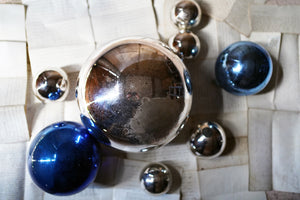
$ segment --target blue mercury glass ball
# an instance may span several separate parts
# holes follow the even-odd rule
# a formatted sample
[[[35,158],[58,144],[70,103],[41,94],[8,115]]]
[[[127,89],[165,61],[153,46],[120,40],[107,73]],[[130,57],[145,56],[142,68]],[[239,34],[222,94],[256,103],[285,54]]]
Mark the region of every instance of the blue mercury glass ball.
[[[219,85],[227,91],[233,94],[238,95],[250,95],[255,94],[263,90],[270,80],[272,75],[273,67],[271,58],[268,52],[261,46],[255,43],[246,41],[241,41],[233,44],[223,50],[217,59],[215,67],[215,71],[216,79]]]
[[[46,192],[57,195],[70,195],[79,192],[88,186],[96,177],[100,163],[100,151],[98,143],[88,132],[83,126],[77,123],[64,121],[62,122],[55,123],[45,128],[37,134],[37,136],[31,141],[27,163],[29,174],[36,185]]]

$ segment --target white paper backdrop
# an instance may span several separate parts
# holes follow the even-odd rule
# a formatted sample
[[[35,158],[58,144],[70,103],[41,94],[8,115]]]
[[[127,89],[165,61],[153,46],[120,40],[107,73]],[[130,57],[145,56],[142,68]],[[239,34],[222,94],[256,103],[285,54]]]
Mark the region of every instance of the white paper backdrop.
[[[263,190],[276,190],[300,193],[299,135],[299,117],[300,101],[299,86],[300,76],[299,67],[300,51],[299,28],[300,8],[296,1],[254,0],[239,1],[235,0],[198,0],[204,14],[200,25],[193,30],[199,36],[201,43],[200,55],[194,60],[185,62],[192,76],[194,95],[190,121],[181,134],[170,144],[156,151],[143,154],[126,154],[127,159],[111,157],[104,158],[115,160],[114,168],[102,169],[102,172],[116,177],[118,168],[126,171],[130,174],[134,172],[129,178],[121,175],[121,181],[114,186],[108,186],[97,181],[80,193],[69,197],[58,197],[44,193],[33,184],[25,167],[27,142],[44,127],[55,121],[66,120],[80,121],[79,113],[74,96],[74,91],[70,93],[65,102],[42,104],[33,96],[31,86],[32,74],[48,67],[60,67],[67,71],[71,81],[71,91],[75,89],[77,75],[81,65],[95,48],[120,37],[141,35],[145,37],[158,38],[165,41],[177,31],[170,19],[170,10],[177,0],[132,0],[120,1],[114,0],[109,2],[77,0],[48,1],[44,0],[23,0],[24,7],[20,1],[9,1],[17,4],[0,4],[0,91],[2,95],[0,101],[0,157],[2,161],[0,169],[0,180],[1,184],[0,199],[127,199],[133,199],[142,195],[144,199],[159,199],[141,193],[136,176],[143,165],[151,161],[163,161],[176,169],[181,178],[181,186],[171,193],[164,196],[163,199],[213,199],[267,199]],[[215,84],[214,73],[214,63],[219,53],[228,45],[238,40],[250,40],[263,45],[271,54],[274,65],[274,72],[270,84],[261,94],[246,97],[237,97],[222,90]],[[186,142],[196,124],[204,120],[216,121],[224,127],[228,138],[228,146],[222,156],[213,160],[202,160],[195,157],[189,152]],[[27,68],[26,41],[28,45],[29,64]],[[294,194],[293,198],[298,199],[299,195]]]

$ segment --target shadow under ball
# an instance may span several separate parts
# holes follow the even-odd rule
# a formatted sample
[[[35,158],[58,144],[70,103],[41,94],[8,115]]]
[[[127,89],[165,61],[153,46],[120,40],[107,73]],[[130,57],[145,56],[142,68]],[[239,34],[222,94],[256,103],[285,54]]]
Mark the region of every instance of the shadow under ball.
[[[94,53],[82,68],[78,81],[77,99],[81,112],[81,117],[88,127],[92,127],[92,134],[96,136],[102,134],[108,139],[105,142],[113,147],[124,151],[135,152],[144,152],[158,147],[168,143],[176,136],[183,127],[187,119],[191,106],[192,96],[190,75],[180,58],[175,54],[164,44],[158,41],[152,39],[138,38],[128,38],[116,41],[94,52]]]
[[[30,175],[34,183],[40,188],[46,192],[56,195],[71,195],[81,191],[87,187],[96,177],[100,163],[100,148],[97,141],[93,138],[83,126],[77,123],[66,121],[52,124],[40,131],[32,140],[29,147],[29,154],[27,160],[27,167]]]
[[[140,180],[142,188],[147,192],[151,194],[158,195],[167,193],[170,189],[172,182],[172,176],[170,171],[166,165],[159,163],[151,163],[145,167],[142,171],[140,175]]]
[[[250,95],[255,94],[259,92],[264,89],[270,80],[272,75],[273,67],[271,58],[268,52],[264,48],[257,44],[252,42],[245,41],[241,41],[233,44],[223,50],[217,59],[215,67],[215,73],[216,79],[219,85],[227,91],[233,94],[238,95]]]

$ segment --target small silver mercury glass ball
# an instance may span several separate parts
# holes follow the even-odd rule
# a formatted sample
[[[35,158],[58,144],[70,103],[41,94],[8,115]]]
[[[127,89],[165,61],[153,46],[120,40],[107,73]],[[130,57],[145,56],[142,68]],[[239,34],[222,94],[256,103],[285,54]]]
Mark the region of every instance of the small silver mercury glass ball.
[[[174,7],[172,11],[171,17],[174,24],[178,26],[179,29],[189,29],[198,25],[200,21],[201,17],[201,11],[200,7],[195,1],[191,0],[182,0],[184,1],[179,1]]]
[[[200,41],[198,37],[193,33],[188,31],[180,31],[180,32],[169,39],[169,45],[172,50],[180,57],[183,59],[190,59],[195,58],[198,54],[200,50]]]
[[[199,124],[196,130],[192,135],[190,141],[190,148],[193,153],[197,156],[201,158],[210,159],[215,158],[221,155],[225,148],[226,144],[226,137],[225,132],[222,127],[218,124],[214,122],[205,122],[200,124]]]
[[[69,82],[67,74],[62,70],[57,68],[51,68],[38,73],[37,75],[33,81],[33,85],[32,87],[34,91],[35,96],[40,99],[40,100],[45,102],[50,101],[61,101],[65,99],[68,94],[69,90]]]
[[[151,163],[145,167],[142,171],[140,175],[140,180],[142,188],[147,192],[151,194],[158,195],[167,193],[169,191],[172,184],[172,176],[170,171],[168,167],[165,165],[161,163]]]

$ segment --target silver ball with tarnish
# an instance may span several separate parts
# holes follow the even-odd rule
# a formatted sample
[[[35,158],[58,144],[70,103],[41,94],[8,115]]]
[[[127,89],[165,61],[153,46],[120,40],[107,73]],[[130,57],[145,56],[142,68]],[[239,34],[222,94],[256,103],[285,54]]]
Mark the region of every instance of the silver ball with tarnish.
[[[172,182],[172,176],[170,171],[168,167],[165,165],[161,163],[152,163],[148,165],[142,170],[142,171],[140,175],[140,180],[142,188],[147,192],[151,194],[160,195],[158,194],[163,194],[167,193],[170,189]]]
[[[67,74],[62,70],[57,68],[50,68],[41,72],[36,75],[32,86],[36,97],[45,102],[50,101],[61,101],[65,99],[68,94],[69,88],[69,82]]]
[[[171,17],[174,24],[178,26],[179,29],[189,29],[198,25],[200,21],[201,17],[201,10],[199,5],[195,1],[191,0],[182,0],[184,1],[179,1],[174,7],[172,11]]]
[[[105,135],[106,144],[118,149],[129,152],[143,152],[152,150],[166,144],[178,135],[188,118],[192,100],[192,89],[190,76],[182,60],[161,42],[153,39],[140,38],[136,37],[117,40],[95,51],[93,54],[82,67],[78,79],[77,99],[80,110],[83,123],[88,127],[92,127],[95,138],[103,138]]]
[[[185,59],[190,59],[194,58],[199,54],[200,48],[200,41],[198,37],[194,33],[187,31],[181,31],[169,39],[169,45],[170,47],[180,58]]]
[[[205,122],[198,125],[196,130],[192,135],[190,141],[190,148],[193,153],[197,156],[203,158],[210,159],[215,158],[221,155],[225,148],[226,144],[226,137],[225,132],[222,127],[218,124],[214,122]]]

